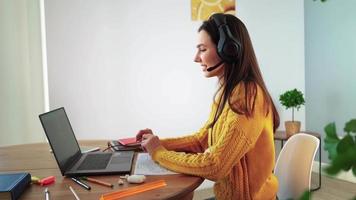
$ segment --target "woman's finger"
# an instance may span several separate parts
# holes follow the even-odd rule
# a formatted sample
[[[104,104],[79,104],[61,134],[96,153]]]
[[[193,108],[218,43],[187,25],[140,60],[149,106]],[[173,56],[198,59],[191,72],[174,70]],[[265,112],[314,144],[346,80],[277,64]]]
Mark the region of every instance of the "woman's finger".
[[[136,140],[139,141],[141,140],[143,135],[146,134],[146,130],[140,130],[136,135]]]
[[[142,140],[141,145],[142,150],[145,152],[147,152],[146,145],[147,145],[147,141]]]
[[[137,141],[141,141],[142,140],[142,136],[145,134],[153,134],[152,130],[147,128],[146,129],[140,130],[136,135],[136,139]]]
[[[154,136],[151,134],[145,134],[142,136],[142,140],[146,140]]]

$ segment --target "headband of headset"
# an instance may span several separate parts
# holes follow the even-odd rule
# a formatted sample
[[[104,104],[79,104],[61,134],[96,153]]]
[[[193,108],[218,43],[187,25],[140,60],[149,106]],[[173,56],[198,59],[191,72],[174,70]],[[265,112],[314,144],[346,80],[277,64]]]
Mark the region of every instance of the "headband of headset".
[[[242,46],[240,42],[233,36],[228,25],[227,26],[226,17],[224,14],[213,14],[212,17],[214,21],[218,28],[219,34],[219,40],[217,46],[217,51],[220,58],[224,61],[228,63],[231,63],[236,62],[240,59],[242,51]]]

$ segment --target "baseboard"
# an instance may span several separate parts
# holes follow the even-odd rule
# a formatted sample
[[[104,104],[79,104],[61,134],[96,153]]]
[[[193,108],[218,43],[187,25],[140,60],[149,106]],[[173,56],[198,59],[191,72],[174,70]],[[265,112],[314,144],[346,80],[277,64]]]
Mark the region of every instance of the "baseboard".
[[[354,183],[356,183],[356,177],[353,175],[351,170],[347,171],[348,172],[343,171],[338,174],[335,176],[331,176],[325,173],[323,169],[329,165],[330,164],[326,163],[321,162],[321,174],[324,176],[326,176],[342,180]],[[313,166],[312,172],[319,173],[319,161],[314,161]]]

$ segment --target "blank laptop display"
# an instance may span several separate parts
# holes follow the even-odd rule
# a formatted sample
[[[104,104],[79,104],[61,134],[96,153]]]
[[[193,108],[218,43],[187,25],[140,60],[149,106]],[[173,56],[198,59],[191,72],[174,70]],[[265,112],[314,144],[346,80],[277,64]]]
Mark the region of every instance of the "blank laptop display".
[[[63,176],[76,176],[93,175],[116,174],[130,173],[131,169],[134,151],[110,152],[98,152],[82,153],[64,108],[63,107],[58,109],[39,115],[40,120],[57,162]]]

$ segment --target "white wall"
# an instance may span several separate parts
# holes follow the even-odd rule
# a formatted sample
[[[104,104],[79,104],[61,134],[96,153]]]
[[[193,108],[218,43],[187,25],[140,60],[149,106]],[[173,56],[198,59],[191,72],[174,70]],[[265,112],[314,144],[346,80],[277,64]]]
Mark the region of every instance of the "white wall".
[[[37,115],[44,111],[43,103],[43,94],[41,48],[40,19],[39,0],[1,0],[0,3],[0,145],[9,144],[17,144],[44,141],[44,135]]]
[[[268,88],[277,107],[281,120],[281,124],[279,129],[284,130],[284,121],[291,120],[292,116],[291,110],[287,110],[280,104],[279,99],[280,94],[290,89],[297,88],[304,93],[305,88],[304,55],[304,3],[300,1],[266,0],[239,0],[237,3],[238,16],[244,21],[248,29],[252,39],[261,70]],[[295,119],[301,121],[303,131],[305,128],[305,110],[303,105],[300,110],[295,113]]]
[[[307,114],[306,112],[307,119],[306,123],[307,129],[317,131],[324,137],[324,127],[331,122],[335,122],[339,135],[343,134],[343,129],[346,122],[356,117],[356,111],[355,107],[356,97],[356,81],[355,77],[356,71],[356,40],[355,36],[356,30],[356,14],[354,10],[356,6],[356,1],[350,0],[344,0],[342,1],[328,1],[324,3],[309,1],[305,2],[305,27],[306,36],[305,40],[306,48],[306,87],[307,97],[306,102]],[[328,162],[327,153],[325,150],[322,154],[322,162]]]
[[[46,1],[46,9],[50,104],[51,109],[62,105],[66,107],[75,131],[79,138],[117,138],[127,136],[133,136],[139,128],[151,127],[159,133],[168,136],[176,136],[184,132],[190,132],[201,126],[208,114],[215,86],[215,80],[206,80],[201,76],[200,67],[192,62],[195,49],[195,43],[196,29],[199,23],[191,23],[189,15],[183,15],[182,11],[188,14],[190,9],[189,2],[173,1],[169,3],[165,1],[143,1],[139,3],[127,0],[125,1],[61,1]]]
[[[190,18],[190,1],[173,0],[169,1],[161,0],[151,1],[107,0],[98,2],[93,0],[54,0],[45,2],[47,34],[50,108],[64,106],[67,110],[75,132],[78,138],[115,138],[133,136],[138,129],[149,127],[156,131],[161,137],[179,136],[197,130],[207,119],[217,80],[204,78],[198,65],[192,61],[196,48],[196,31],[201,22],[192,22]],[[281,108],[278,99],[280,93],[295,87],[304,91],[304,30],[303,1],[260,1],[242,0],[237,2],[238,15],[246,24],[250,32],[264,78],[281,114],[281,121],[291,118],[291,112]],[[295,116],[304,123],[304,108]]]

